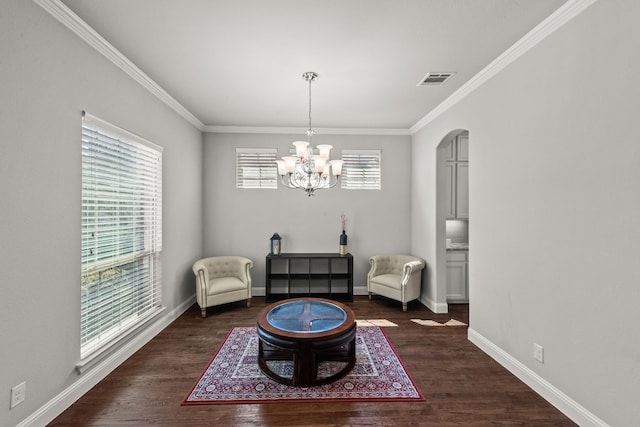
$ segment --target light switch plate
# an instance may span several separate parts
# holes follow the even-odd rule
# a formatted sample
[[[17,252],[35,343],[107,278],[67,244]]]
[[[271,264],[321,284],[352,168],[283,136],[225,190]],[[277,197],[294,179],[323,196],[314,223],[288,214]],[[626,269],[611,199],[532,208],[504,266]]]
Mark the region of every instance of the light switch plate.
[[[26,397],[26,382],[22,382],[11,389],[11,395],[10,410],[16,406],[24,401]]]
[[[544,363],[544,349],[541,345],[534,343],[534,348],[533,355],[534,359],[535,359],[541,363]]]

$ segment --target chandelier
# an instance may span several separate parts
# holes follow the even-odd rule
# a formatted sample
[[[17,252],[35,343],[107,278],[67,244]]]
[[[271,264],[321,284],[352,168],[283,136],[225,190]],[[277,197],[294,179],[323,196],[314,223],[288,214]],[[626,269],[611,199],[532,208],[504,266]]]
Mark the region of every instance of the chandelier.
[[[308,196],[312,196],[316,190],[332,188],[337,184],[342,171],[343,160],[330,160],[330,150],[334,147],[325,144],[317,146],[317,155],[310,144],[314,132],[311,127],[311,83],[317,79],[318,74],[314,72],[305,72],[302,77],[308,82],[309,92],[309,127],[307,131],[308,141],[296,141],[292,143],[295,147],[296,155],[282,157],[282,160],[276,160],[282,184],[290,188],[303,190]]]

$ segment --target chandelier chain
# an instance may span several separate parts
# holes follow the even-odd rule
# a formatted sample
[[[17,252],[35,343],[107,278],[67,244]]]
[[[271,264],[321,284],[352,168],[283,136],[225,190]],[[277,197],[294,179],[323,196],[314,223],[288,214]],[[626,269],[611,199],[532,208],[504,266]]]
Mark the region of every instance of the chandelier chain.
[[[309,102],[309,106],[308,110],[309,112],[308,117],[309,127],[307,133],[309,138],[309,142],[311,142],[311,139],[313,135],[312,124],[311,119],[312,115],[312,109],[311,111],[312,106],[311,99],[311,84],[314,79],[315,78],[309,78],[308,82],[308,86],[309,98],[308,96]]]

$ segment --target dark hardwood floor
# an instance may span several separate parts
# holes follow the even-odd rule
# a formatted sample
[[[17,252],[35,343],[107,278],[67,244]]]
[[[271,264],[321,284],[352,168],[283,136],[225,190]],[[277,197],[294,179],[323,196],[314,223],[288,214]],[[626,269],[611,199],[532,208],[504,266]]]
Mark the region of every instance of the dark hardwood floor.
[[[426,327],[410,322],[411,318],[429,319],[444,322],[452,318],[468,323],[468,305],[450,305],[450,313],[436,315],[417,302],[410,303],[408,312],[402,312],[400,303],[377,296],[370,302],[366,296],[357,296],[350,305],[359,320],[384,318],[397,323],[400,327],[386,327],[385,331],[408,371],[426,398],[425,402],[345,402],[246,404],[180,406],[182,402],[232,327],[237,326],[254,326],[258,312],[266,305],[263,297],[253,297],[251,309],[241,302],[208,309],[208,318],[201,319],[199,308],[195,305],[52,422],[50,426],[489,426],[571,426],[575,424],[493,360],[468,341],[466,327]]]

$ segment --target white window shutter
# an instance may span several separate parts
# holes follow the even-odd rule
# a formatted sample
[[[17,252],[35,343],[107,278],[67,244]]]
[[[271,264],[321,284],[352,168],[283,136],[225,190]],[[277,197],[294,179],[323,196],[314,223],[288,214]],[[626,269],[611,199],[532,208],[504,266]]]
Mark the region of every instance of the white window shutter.
[[[161,309],[162,193],[162,149],[154,144],[85,113],[82,125],[82,247],[81,260],[82,271],[81,294],[81,359],[111,344]]]
[[[276,163],[277,149],[243,148],[236,148],[236,188],[245,189],[277,189],[277,167]]]
[[[346,150],[342,149],[343,170],[343,174],[340,179],[342,189],[361,189],[368,190],[381,189],[381,150]]]

